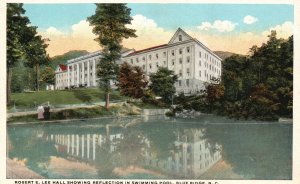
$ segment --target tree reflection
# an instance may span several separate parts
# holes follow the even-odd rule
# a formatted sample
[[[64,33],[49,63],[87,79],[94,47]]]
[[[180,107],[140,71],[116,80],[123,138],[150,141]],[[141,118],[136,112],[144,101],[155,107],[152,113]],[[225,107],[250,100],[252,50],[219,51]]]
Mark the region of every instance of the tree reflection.
[[[207,125],[207,128],[205,136],[212,144],[216,142],[222,145],[223,158],[232,166],[234,172],[240,174],[246,179],[291,179],[292,159],[292,126],[287,125],[269,124],[226,124],[222,125]]]

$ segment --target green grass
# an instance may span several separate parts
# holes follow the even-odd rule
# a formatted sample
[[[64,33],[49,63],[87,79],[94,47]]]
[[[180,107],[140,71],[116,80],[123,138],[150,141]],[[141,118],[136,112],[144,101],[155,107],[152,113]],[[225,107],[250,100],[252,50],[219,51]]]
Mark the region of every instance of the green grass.
[[[31,108],[35,107],[40,104],[45,103],[49,101],[51,105],[75,104],[78,104],[87,103],[85,104],[104,101],[104,93],[101,89],[97,88],[83,88],[81,89],[63,90],[47,91],[31,92],[17,93],[13,93],[12,96],[12,100],[15,104],[17,108]],[[127,98],[126,97],[119,95],[121,94],[117,91],[112,91],[110,98],[111,101],[118,100],[124,100]]]

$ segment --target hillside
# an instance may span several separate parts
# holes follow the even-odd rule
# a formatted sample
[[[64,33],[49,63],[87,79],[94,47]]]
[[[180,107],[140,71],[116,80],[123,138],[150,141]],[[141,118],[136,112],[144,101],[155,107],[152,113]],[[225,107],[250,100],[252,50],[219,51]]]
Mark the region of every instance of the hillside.
[[[236,54],[236,53],[229,52],[225,51],[214,51],[215,54],[219,56],[222,60],[224,60],[229,57]]]
[[[66,64],[68,59],[69,60],[80,56],[82,56],[88,54],[89,52],[85,50],[74,50],[70,51],[62,55],[55,56],[51,58],[51,63],[50,65],[54,70],[58,64]]]

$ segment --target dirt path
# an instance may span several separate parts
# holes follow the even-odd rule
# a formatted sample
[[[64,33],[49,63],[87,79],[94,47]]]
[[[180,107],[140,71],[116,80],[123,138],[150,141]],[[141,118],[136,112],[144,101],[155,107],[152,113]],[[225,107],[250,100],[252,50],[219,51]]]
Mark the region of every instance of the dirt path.
[[[90,105],[77,105],[79,106],[73,105],[69,107],[59,108],[57,108],[51,109],[50,112],[55,112],[63,110],[71,109],[84,108],[90,108],[101,105],[102,106],[104,106],[104,102],[99,103]],[[11,117],[23,116],[28,115],[37,114],[37,111],[24,111],[26,112],[21,112],[7,113],[7,119]],[[112,103],[114,102],[110,103],[110,105],[118,104],[121,102],[116,103]]]

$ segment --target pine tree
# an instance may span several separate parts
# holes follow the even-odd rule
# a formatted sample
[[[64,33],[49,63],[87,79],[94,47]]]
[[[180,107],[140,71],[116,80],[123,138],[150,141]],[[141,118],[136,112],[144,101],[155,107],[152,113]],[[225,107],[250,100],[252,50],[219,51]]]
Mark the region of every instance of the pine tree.
[[[11,103],[10,95],[11,97],[11,86],[12,72],[12,68],[14,67],[18,60],[20,60],[24,54],[22,48],[26,43],[23,42],[23,40],[22,36],[24,35],[25,31],[24,31],[29,24],[30,23],[29,19],[25,16],[24,15],[25,11],[23,8],[23,4],[12,3],[8,3],[7,6],[7,39],[7,57],[6,61],[7,65],[7,104]]]
[[[126,6],[126,4],[96,4],[96,9],[95,14],[87,18],[91,26],[93,26],[93,32],[98,36],[95,40],[99,43],[102,48],[102,57],[97,67],[97,76],[100,78],[99,83],[100,87],[104,89],[105,93],[105,98],[106,102],[105,105],[106,109],[109,109],[109,96],[111,89],[111,81],[117,80],[118,68],[116,61],[121,58],[121,51],[122,47],[121,43],[124,38],[126,39],[130,37],[136,37],[135,30],[127,28],[126,25],[131,24],[132,19],[130,16],[131,9]]]

